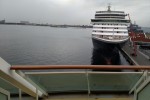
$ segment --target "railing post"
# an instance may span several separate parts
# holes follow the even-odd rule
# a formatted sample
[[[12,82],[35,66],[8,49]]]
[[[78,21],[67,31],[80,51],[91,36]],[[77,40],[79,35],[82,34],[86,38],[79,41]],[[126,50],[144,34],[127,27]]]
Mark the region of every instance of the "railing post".
[[[148,70],[147,70],[143,73],[145,73],[145,81],[148,77]]]
[[[91,92],[90,93],[90,88],[89,75],[88,70],[86,70],[86,76],[88,89],[88,96],[89,96]]]
[[[135,88],[134,93],[134,100],[137,100],[137,92]]]
[[[139,96],[138,92],[139,94],[141,90],[145,88],[146,85],[150,83],[150,77],[148,75],[148,70],[145,70],[142,76],[137,83],[133,89],[134,89],[134,100],[138,100],[138,94]]]
[[[141,82],[145,80],[145,72],[143,72],[143,74],[140,78],[132,88],[129,92],[130,95],[134,90],[135,93],[135,91],[141,83]]]
[[[38,89],[36,87],[36,100],[38,100]]]
[[[22,92],[20,88],[19,91],[19,100],[22,100]]]

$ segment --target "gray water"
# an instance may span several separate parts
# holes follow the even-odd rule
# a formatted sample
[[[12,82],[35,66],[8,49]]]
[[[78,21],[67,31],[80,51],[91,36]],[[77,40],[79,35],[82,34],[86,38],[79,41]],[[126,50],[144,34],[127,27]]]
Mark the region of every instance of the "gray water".
[[[108,64],[104,62],[106,61],[104,60],[100,60],[105,56],[101,57],[94,51],[92,43],[91,36],[92,29],[80,28],[58,28],[46,27],[34,26],[4,25],[0,25],[0,56],[4,59],[9,63],[13,65],[20,65],[18,64],[25,65],[48,65],[46,64],[55,65],[88,65],[93,64],[94,60],[100,62],[97,64]],[[111,62],[113,63],[111,64],[121,64],[125,65],[129,63],[125,61],[125,60],[123,56],[119,53],[117,55],[116,63]],[[107,55],[106,59],[109,56]],[[99,54],[101,54],[100,51]],[[98,57],[94,57],[97,56],[98,55]]]
[[[142,27],[142,31],[143,29],[145,33],[150,33],[150,27]]]

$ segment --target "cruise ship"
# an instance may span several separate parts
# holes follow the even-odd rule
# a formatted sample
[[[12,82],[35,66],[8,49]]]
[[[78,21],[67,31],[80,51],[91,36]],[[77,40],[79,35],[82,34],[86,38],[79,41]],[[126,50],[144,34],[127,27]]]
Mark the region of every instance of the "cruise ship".
[[[112,6],[108,5],[108,10],[106,11],[96,11],[95,18],[96,19],[91,19],[91,24],[93,24],[92,36],[92,40],[93,42],[94,48],[99,48],[104,49],[113,48],[117,46],[122,47],[129,38],[128,29],[128,28],[130,24],[130,18],[127,19],[128,14],[125,14],[124,11],[113,11],[112,12],[111,7]]]

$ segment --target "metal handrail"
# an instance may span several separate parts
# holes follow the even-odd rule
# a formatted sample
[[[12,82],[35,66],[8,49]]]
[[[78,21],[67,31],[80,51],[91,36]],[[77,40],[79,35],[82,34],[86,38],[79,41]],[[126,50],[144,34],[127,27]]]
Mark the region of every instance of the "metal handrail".
[[[150,70],[150,66],[129,66],[119,65],[121,66],[113,65],[12,65],[10,68],[10,70],[39,70],[54,69],[89,69],[104,70],[122,70],[126,69],[133,70]]]

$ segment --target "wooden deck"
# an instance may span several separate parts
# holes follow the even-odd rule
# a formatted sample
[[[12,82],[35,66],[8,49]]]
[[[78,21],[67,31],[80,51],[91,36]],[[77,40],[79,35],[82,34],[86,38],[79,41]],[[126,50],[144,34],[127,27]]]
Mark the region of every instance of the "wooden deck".
[[[130,95],[131,96],[125,95],[103,95],[99,94],[97,95],[90,95],[88,98],[88,95],[61,95],[56,96],[54,95],[50,95],[52,96],[44,100],[135,100],[133,98],[133,94],[132,96]]]
[[[45,99],[48,100],[135,100],[132,98],[72,98],[68,99],[62,98],[60,99]]]

